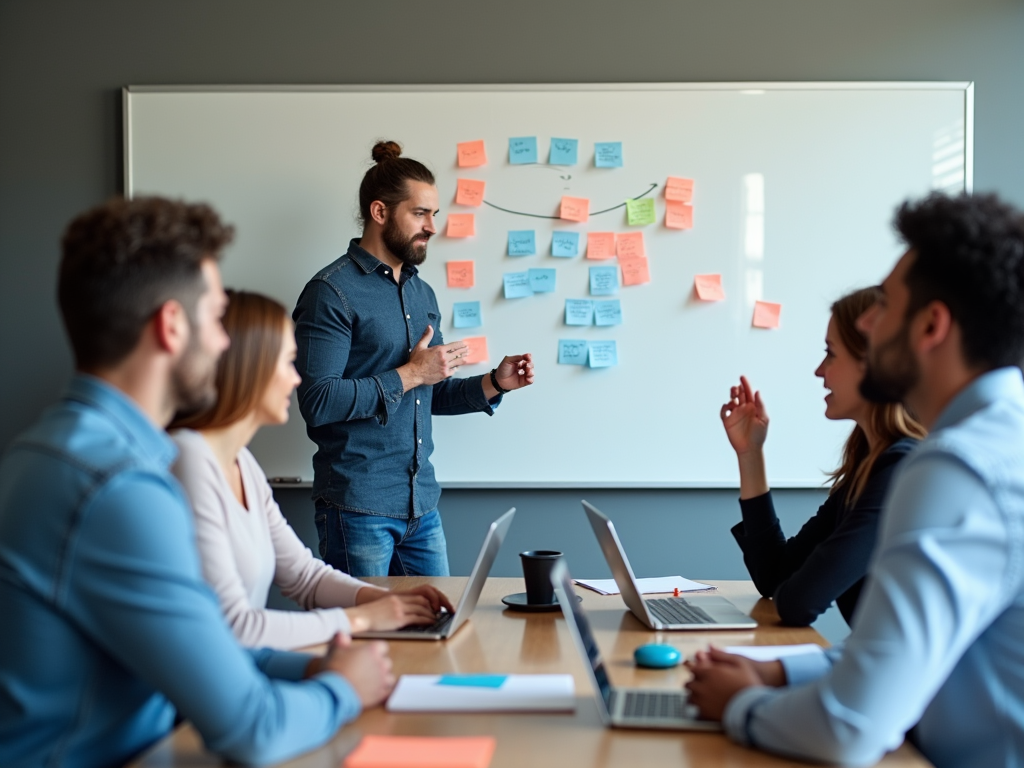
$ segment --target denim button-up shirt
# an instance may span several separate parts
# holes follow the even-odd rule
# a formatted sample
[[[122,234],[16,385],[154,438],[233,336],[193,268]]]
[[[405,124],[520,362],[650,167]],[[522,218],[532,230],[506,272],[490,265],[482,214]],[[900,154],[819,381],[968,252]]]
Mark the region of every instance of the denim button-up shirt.
[[[412,266],[403,266],[398,284],[388,267],[352,240],[348,252],[313,277],[302,291],[293,315],[298,349],[296,366],[302,378],[297,397],[310,439],[315,442],[313,495],[348,511],[404,518],[422,515],[435,509],[441,493],[429,458],[433,450],[431,414],[452,415],[481,411],[491,415],[501,396],[487,402],[479,376],[449,379],[405,392],[397,368],[405,364],[428,326],[434,327],[430,347],[445,343],[440,330],[441,316],[434,292]]]

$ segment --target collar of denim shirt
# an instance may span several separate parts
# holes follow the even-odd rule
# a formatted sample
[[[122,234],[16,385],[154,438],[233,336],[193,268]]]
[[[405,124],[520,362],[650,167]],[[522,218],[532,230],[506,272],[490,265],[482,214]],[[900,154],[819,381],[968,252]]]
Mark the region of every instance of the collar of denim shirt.
[[[350,242],[348,253],[351,259],[367,274],[372,272],[383,266],[387,266],[381,261],[366,250],[361,247],[359,238],[353,238]],[[414,266],[403,264],[402,268],[401,279],[404,281],[418,274],[418,269]]]

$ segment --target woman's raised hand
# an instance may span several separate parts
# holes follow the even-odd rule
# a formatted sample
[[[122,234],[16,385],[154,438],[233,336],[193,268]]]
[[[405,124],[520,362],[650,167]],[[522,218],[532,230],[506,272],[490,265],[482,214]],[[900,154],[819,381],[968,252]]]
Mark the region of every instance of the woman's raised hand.
[[[721,407],[720,415],[730,443],[738,455],[753,451],[759,451],[766,440],[769,418],[759,392],[754,391],[746,377],[741,376],[739,385],[730,388],[730,400]]]

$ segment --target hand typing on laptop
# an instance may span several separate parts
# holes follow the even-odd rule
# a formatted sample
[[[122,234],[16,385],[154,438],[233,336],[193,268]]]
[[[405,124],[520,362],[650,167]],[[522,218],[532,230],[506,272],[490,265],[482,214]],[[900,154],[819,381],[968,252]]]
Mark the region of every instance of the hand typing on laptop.
[[[454,610],[448,598],[439,590],[426,584],[411,589],[393,592],[374,587],[363,587],[357,594],[355,607],[346,610],[353,632],[380,631],[393,630],[412,625],[429,625],[434,623],[443,610],[453,614]]]

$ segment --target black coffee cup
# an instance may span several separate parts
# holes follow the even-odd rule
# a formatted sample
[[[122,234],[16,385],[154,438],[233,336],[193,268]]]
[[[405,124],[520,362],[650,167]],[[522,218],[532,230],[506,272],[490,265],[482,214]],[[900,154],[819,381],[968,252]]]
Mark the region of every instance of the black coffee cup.
[[[520,553],[523,569],[526,588],[527,602],[531,605],[550,605],[556,601],[551,581],[551,573],[555,564],[562,556],[562,552],[546,550],[534,550]]]

